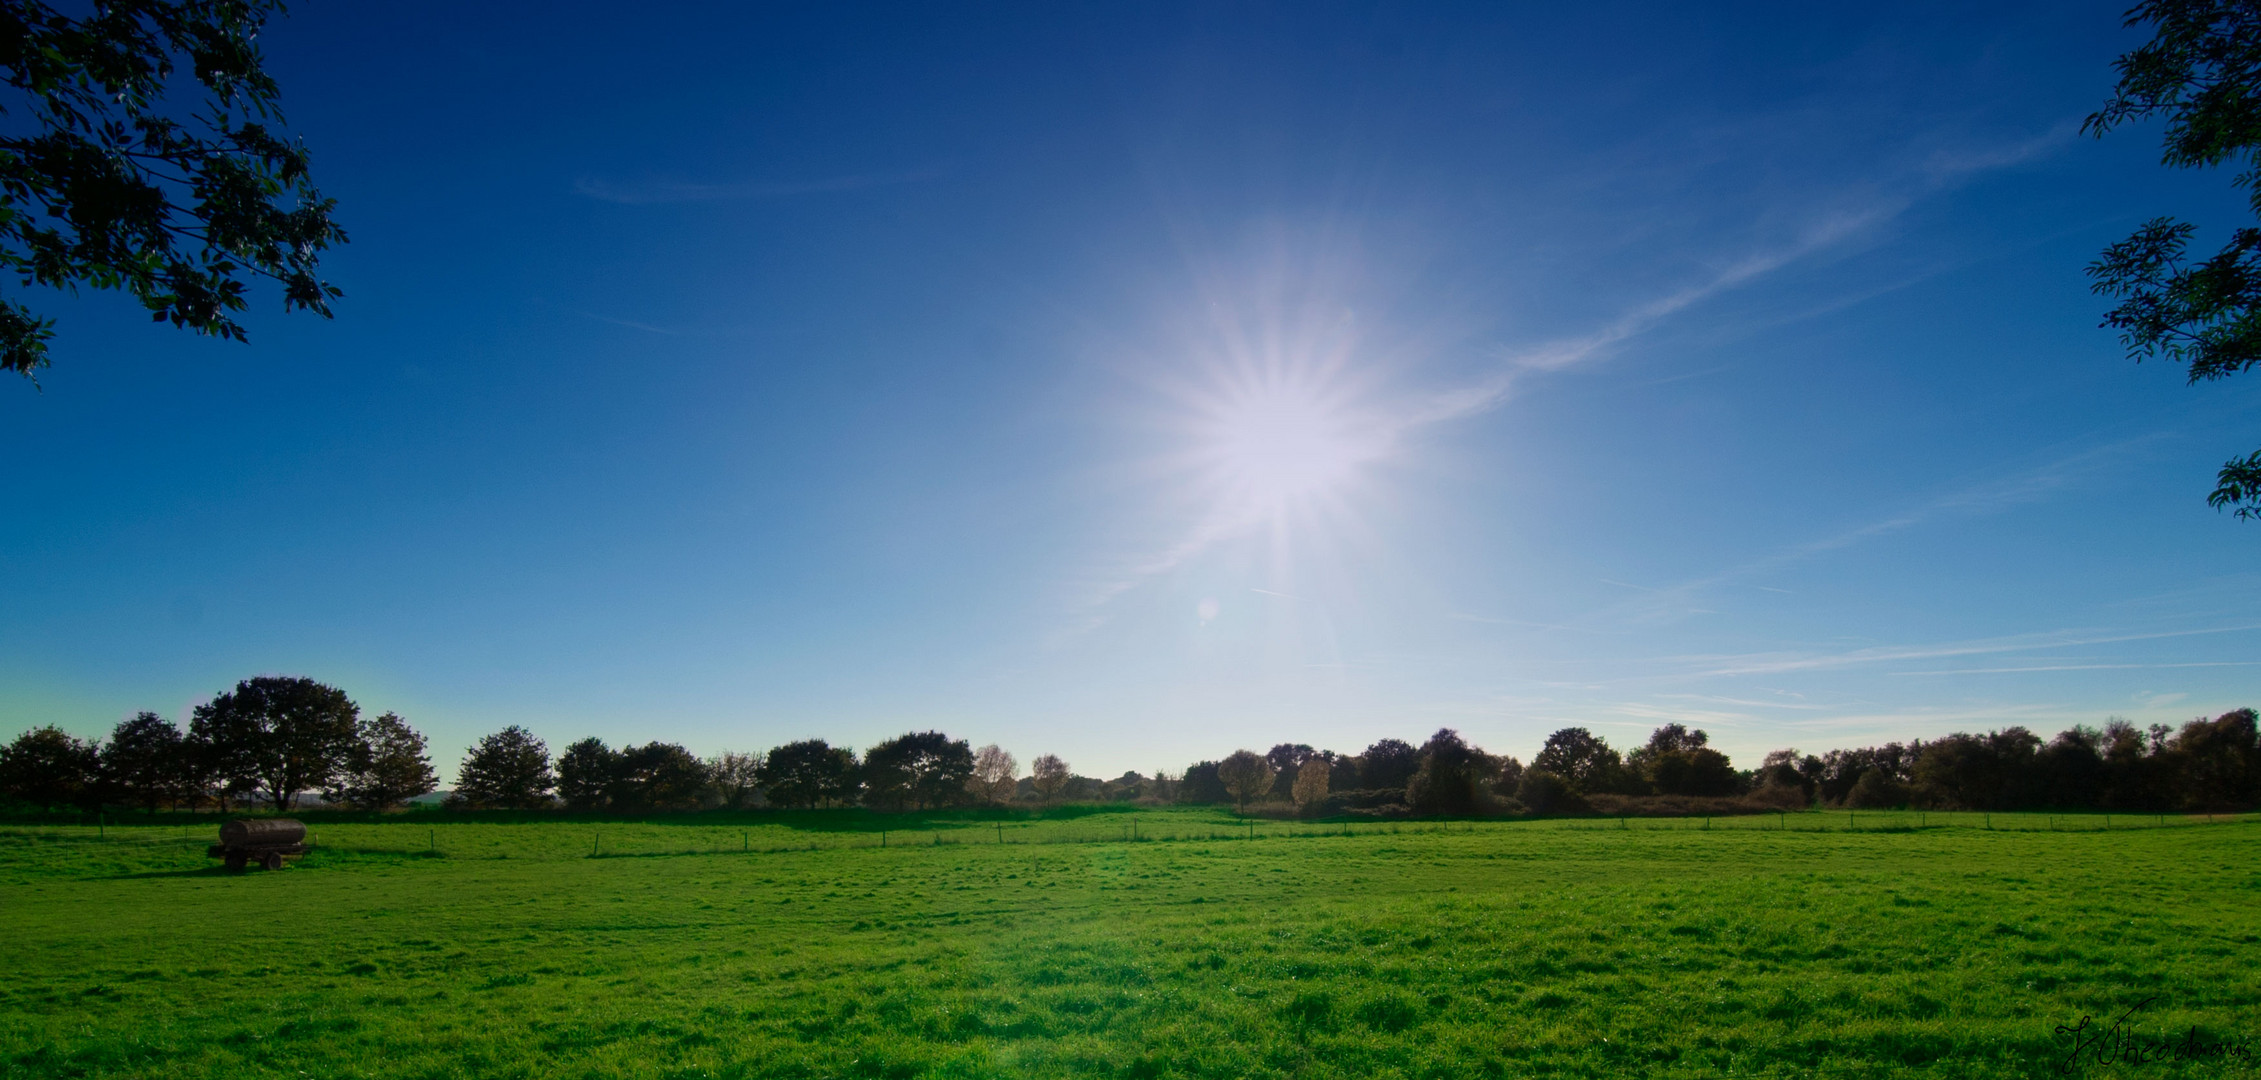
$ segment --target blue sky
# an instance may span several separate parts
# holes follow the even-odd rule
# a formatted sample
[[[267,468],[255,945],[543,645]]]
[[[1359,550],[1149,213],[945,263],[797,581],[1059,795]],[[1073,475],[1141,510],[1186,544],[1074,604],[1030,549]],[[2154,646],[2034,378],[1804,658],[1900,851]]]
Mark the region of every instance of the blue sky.
[[[331,323],[258,305],[248,348],[152,328],[116,295],[37,299],[63,321],[43,384],[0,391],[0,729],[52,723],[93,736],[139,708],[175,715],[252,673],[311,674],[421,726],[446,765],[477,735],[519,722],[551,741],[676,739],[703,753],[819,736],[855,746],[927,726],[1111,776],[1289,740],[1346,750],[1448,726],[1526,760],[1551,729],[1582,724],[1625,746],[1668,719],[1703,727],[1736,758],[2018,724],[2176,721],[2257,701],[2261,532],[2203,504],[2220,461],[2261,441],[2261,383],[2186,387],[2174,368],[2125,360],[2080,272],[2097,250],[2156,213],[2188,216],[2217,238],[2244,213],[2225,175],[2161,170],[2154,129],[2079,137],[2129,46],[2115,2],[1818,9],[1813,5],[1233,5],[1018,8],[309,4],[264,38],[292,120],[354,240],[325,264],[347,295]]]

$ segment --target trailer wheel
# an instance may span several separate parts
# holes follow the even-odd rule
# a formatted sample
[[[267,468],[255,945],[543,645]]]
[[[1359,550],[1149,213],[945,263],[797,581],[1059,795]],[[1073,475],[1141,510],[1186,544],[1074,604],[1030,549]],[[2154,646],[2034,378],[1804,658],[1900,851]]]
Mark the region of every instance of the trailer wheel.
[[[284,856],[279,852],[267,852],[261,858],[261,864],[264,869],[270,871],[279,871],[285,866]]]
[[[246,867],[246,858],[242,853],[230,852],[224,856],[224,866],[230,873],[243,873]]]

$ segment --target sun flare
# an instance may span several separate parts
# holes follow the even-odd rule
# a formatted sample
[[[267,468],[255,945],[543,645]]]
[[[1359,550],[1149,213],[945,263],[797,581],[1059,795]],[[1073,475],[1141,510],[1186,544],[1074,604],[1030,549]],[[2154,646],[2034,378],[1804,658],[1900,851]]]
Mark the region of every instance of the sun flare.
[[[1292,503],[1336,496],[1375,455],[1373,440],[1360,431],[1345,407],[1310,389],[1289,384],[1255,387],[1223,401],[1215,411],[1207,456],[1225,497],[1252,510],[1280,509]]]

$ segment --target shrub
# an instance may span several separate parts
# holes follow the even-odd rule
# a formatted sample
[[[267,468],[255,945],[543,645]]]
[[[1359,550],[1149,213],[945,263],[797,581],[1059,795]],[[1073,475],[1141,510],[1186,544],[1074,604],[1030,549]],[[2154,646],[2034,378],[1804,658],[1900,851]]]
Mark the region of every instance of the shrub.
[[[1908,789],[1882,769],[1871,769],[1862,774],[1846,797],[1844,805],[1858,809],[1881,809],[1905,806],[1908,801]]]
[[[1558,774],[1545,769],[1531,768],[1524,771],[1514,796],[1531,814],[1551,814],[1582,813],[1591,809],[1586,801],[1573,790],[1567,780]]]

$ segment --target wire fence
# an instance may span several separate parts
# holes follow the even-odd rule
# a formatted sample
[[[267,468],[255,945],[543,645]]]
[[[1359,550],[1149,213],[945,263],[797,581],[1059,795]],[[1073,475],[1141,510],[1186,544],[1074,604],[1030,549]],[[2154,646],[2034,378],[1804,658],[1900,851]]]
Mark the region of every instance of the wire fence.
[[[617,826],[587,823],[495,823],[347,825],[315,830],[308,839],[317,852],[340,855],[494,858],[644,858],[695,855],[772,855],[857,849],[890,850],[970,846],[1231,843],[1449,837],[1506,842],[1538,832],[1857,834],[1974,833],[2113,833],[2261,822],[2261,814],[1991,813],[1982,811],[1830,810],[1724,817],[1653,817],[1293,822],[1259,819],[1189,822],[1162,814],[1151,821],[950,823],[868,831],[795,831],[779,825],[745,828],[624,822]],[[188,834],[167,826],[0,826],[0,844],[96,845],[122,848],[205,848],[217,838],[211,833]]]

